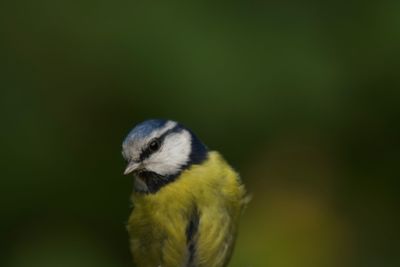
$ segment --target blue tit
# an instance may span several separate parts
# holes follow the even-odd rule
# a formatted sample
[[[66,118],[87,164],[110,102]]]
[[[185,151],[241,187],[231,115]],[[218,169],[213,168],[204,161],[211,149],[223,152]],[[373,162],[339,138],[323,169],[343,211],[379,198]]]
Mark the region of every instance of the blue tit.
[[[196,136],[192,131],[177,122],[169,120],[148,120],[139,124],[131,130],[123,142],[122,147],[122,153],[127,164],[124,174],[133,174],[134,180],[134,188],[131,199],[133,204],[133,208],[127,226],[130,238],[130,246],[134,263],[139,267],[226,267],[233,251],[239,218],[247,199],[244,186],[238,175],[223,158],[218,152],[209,150]]]

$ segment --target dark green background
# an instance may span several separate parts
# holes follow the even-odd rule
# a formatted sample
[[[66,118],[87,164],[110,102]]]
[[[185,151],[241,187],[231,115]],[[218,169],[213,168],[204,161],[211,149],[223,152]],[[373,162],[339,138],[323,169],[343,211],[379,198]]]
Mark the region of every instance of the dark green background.
[[[127,235],[124,227],[129,211],[129,197],[132,187],[132,178],[122,176],[124,165],[120,152],[122,139],[136,123],[149,118],[171,118],[181,122],[194,130],[210,148],[219,150],[241,174],[253,198],[243,218],[232,267],[252,267],[399,266],[399,157],[400,74],[400,1],[209,1],[198,3],[194,1],[17,1],[0,2],[0,93],[1,243],[1,267],[38,266],[42,267],[71,266],[98,267],[131,266]]]

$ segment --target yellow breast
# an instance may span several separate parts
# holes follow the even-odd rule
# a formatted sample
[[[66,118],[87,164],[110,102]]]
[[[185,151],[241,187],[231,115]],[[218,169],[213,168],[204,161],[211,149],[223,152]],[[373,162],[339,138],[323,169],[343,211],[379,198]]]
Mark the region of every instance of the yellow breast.
[[[133,193],[132,198],[134,207],[127,226],[130,235],[131,247],[134,260],[138,267],[177,267],[192,266],[217,267],[226,265],[232,252],[240,213],[245,203],[245,189],[236,173],[223,159],[218,152],[209,152],[207,160],[199,165],[194,165],[181,173],[174,182],[169,183],[154,194]],[[196,225],[192,230],[189,226],[196,216]]]

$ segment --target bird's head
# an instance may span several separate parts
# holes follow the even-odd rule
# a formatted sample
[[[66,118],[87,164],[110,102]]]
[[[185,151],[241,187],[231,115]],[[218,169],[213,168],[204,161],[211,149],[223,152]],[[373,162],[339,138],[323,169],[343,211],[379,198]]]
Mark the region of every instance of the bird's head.
[[[207,149],[202,143],[191,131],[175,121],[167,120],[147,120],[134,127],[129,133],[123,142],[122,147],[122,154],[127,163],[124,175],[133,173],[135,177],[135,188],[137,192],[151,193],[155,193],[162,187],[172,181],[179,175],[181,171],[189,167],[193,164],[200,164],[207,156]]]

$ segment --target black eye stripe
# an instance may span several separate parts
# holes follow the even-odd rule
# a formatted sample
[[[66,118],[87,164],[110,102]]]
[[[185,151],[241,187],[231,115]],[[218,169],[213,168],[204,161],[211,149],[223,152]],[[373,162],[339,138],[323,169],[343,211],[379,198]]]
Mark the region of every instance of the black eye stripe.
[[[142,150],[141,154],[140,155],[140,161],[142,161],[147,158],[153,153],[155,152],[150,149],[148,148],[150,147],[146,147],[146,149]]]
[[[151,156],[154,152],[158,151],[161,146],[162,148],[163,143],[165,139],[169,134],[179,132],[183,130],[179,125],[176,125],[176,126],[168,130],[157,138],[156,139],[152,139],[147,145],[145,149],[141,152],[140,157],[140,161],[142,161],[147,158]],[[157,140],[159,144],[159,148],[157,150],[153,150],[150,148],[150,144],[156,140]]]

